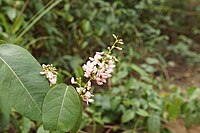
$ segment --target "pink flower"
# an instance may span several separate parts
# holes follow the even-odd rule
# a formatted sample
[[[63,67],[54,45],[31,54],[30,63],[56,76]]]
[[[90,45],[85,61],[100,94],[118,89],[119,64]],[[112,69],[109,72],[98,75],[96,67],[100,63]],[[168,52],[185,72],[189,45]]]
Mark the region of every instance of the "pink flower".
[[[82,96],[83,101],[84,101],[88,104],[94,101],[91,97],[95,96],[93,95],[88,91]]]
[[[53,85],[56,84],[57,80],[57,74],[59,74],[55,71],[58,70],[54,67],[52,66],[54,65],[47,65],[43,64],[42,67],[43,67],[43,71],[39,73],[42,75],[45,75],[48,80],[49,80],[50,84],[51,87]]]
[[[95,68],[93,67],[96,65],[95,62],[88,61],[87,63],[82,66],[83,70],[85,71],[84,76],[88,78],[89,77],[90,77],[92,73]]]
[[[111,51],[115,48],[119,50],[122,50],[122,48],[116,46],[116,44],[123,44],[122,39],[118,39],[118,37],[113,34],[114,39],[115,37],[115,41],[112,46],[113,47],[108,47],[108,51],[109,50],[107,53],[101,52],[95,52],[97,53],[93,56],[95,57],[89,57],[89,59],[82,67],[84,72],[84,76],[90,79],[88,81],[82,88],[82,82],[76,82],[72,76],[71,81],[72,84],[76,84],[80,87],[76,87],[77,92],[78,92],[82,99],[84,101],[88,104],[94,101],[91,97],[95,96],[90,93],[91,85],[91,81],[94,80],[98,85],[102,85],[107,82],[107,78],[109,78],[113,75],[110,74],[112,73],[115,66],[115,62],[118,61],[115,56],[113,56],[111,55]]]
[[[49,78],[50,84],[50,86],[56,84],[57,80],[57,75],[53,75],[53,76]]]
[[[83,65],[84,75],[85,77],[94,79],[98,85],[103,85],[101,84],[106,83],[106,79],[111,77],[112,76],[111,74],[113,71],[114,66],[115,68],[115,60],[114,56],[109,55],[104,53],[105,52],[96,52],[95,56],[93,57],[95,58],[89,57],[89,61],[87,61],[87,63]]]
[[[98,62],[98,61],[102,59],[102,58],[101,54],[97,54],[97,52],[94,57],[94,61]]]

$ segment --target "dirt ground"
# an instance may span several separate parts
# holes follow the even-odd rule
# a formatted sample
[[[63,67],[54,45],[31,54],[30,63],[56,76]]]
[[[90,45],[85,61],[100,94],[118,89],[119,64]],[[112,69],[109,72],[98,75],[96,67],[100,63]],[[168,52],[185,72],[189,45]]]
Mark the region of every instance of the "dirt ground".
[[[170,76],[171,77],[175,77],[174,82],[176,84],[182,88],[183,90],[188,88],[189,87],[193,86],[200,87],[200,65],[196,66],[186,66],[176,65],[178,66],[170,67],[168,71]]]
[[[200,65],[198,66],[185,66],[185,67],[178,65],[180,66],[176,66],[169,68],[168,72],[169,72],[170,77],[175,77],[174,82],[176,84],[182,88],[183,90],[189,88],[187,87],[195,86],[200,88]],[[166,125],[172,132],[177,133],[200,133],[200,125],[196,125],[188,129],[185,128],[183,120],[179,120],[181,119],[174,121]]]
[[[185,128],[183,120],[178,120],[171,122],[165,126],[168,128],[173,132],[176,133],[200,133],[200,125],[198,125],[194,126],[189,129],[187,129]]]

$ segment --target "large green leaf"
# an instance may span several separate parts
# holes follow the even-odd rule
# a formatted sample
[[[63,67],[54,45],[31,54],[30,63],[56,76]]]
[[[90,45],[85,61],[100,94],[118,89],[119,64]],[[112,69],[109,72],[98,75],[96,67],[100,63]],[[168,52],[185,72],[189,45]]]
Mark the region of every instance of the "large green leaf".
[[[139,109],[136,113],[141,116],[145,117],[149,116],[149,113],[146,111],[142,109]]]
[[[9,127],[10,115],[11,110],[9,105],[8,104],[7,100],[5,100],[7,99],[1,96],[0,97],[0,133],[2,129],[3,131],[4,129]]]
[[[153,115],[149,117],[147,121],[148,126],[147,124],[148,128],[148,133],[159,133],[160,131],[160,125],[161,125],[160,121],[160,117],[155,115]]]
[[[82,118],[82,112],[81,112],[78,117],[78,120],[73,128],[72,127],[71,133],[76,133],[78,130],[81,124]],[[81,104],[81,106],[82,106],[82,105]]]
[[[77,128],[77,123],[79,126],[79,123],[77,122],[81,121],[80,113],[82,113],[82,103],[79,96],[75,90],[72,86],[68,86],[65,84],[59,84],[52,88],[47,94],[44,100],[43,108],[42,112],[43,124],[45,129],[48,130],[59,130],[67,132],[68,131],[72,130],[73,128]]]
[[[12,107],[18,112],[30,119],[35,120],[41,120],[41,115],[42,111],[41,110],[44,98],[49,89],[49,84],[45,77],[40,75],[42,68],[35,58],[27,51],[24,49],[18,46],[10,44],[3,44],[1,45],[0,46],[0,95],[5,97],[9,103],[11,107]]]
[[[29,133],[30,127],[31,129],[31,124],[32,124],[31,120],[30,120],[25,117],[23,117],[21,121],[22,121],[21,126],[21,133]]]
[[[123,114],[121,119],[122,123],[124,123],[128,122],[134,118],[135,116],[135,114],[134,110],[128,109],[130,110],[126,110]]]

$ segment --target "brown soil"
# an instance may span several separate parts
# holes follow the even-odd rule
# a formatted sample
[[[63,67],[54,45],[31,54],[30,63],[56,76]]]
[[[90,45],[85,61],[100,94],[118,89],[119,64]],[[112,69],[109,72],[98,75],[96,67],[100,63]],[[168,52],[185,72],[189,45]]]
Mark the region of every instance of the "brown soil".
[[[184,125],[184,122],[181,120],[177,120],[172,122],[171,122],[166,125],[166,127],[172,131],[174,133],[200,133],[200,125],[198,125],[194,126],[189,129],[186,129]]]
[[[170,67],[168,70],[170,77],[174,77],[175,79],[174,78],[174,83],[181,87],[183,89],[187,89],[189,87],[193,86],[200,87],[200,65],[198,66],[188,66],[176,65],[178,66]]]
[[[168,69],[168,70],[170,77],[175,77],[174,82],[176,85],[180,86],[183,90],[183,91],[189,87],[193,86],[200,87],[200,65],[198,66],[184,66],[178,65],[173,67],[172,67]],[[181,119],[168,123],[166,126],[173,132],[176,133],[200,133],[200,125],[196,125],[190,128],[191,129],[186,129],[186,126],[185,128],[183,120],[179,120]]]

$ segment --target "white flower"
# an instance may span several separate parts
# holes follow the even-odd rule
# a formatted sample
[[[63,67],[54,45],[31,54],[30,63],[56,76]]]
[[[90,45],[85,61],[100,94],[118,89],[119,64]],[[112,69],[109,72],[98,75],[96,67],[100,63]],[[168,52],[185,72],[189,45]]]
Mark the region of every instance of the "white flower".
[[[106,72],[108,73],[112,73],[113,71],[113,69],[112,68],[108,68]]]
[[[44,64],[42,64],[42,67],[45,68],[47,66]]]
[[[88,91],[82,96],[83,101],[84,101],[88,104],[94,101],[91,97],[95,96],[93,95]]]
[[[98,63],[100,59],[101,61],[102,57],[101,54],[97,54],[97,52],[94,57],[94,61]]]
[[[83,95],[81,94],[86,92],[86,89],[82,87],[76,87],[77,92],[81,95]]]
[[[88,81],[87,84],[87,89],[90,90],[91,88],[91,81]]]
[[[103,85],[103,81],[102,83],[100,80],[98,80],[95,82],[99,85]]]
[[[57,80],[57,74],[59,74],[55,71],[58,70],[54,67],[53,67],[52,63],[50,66],[49,64],[47,65],[44,64],[42,65],[43,71],[39,73],[42,75],[45,75],[48,80],[49,80],[50,84],[51,87],[53,85],[56,84]]]
[[[53,76],[49,78],[50,84],[50,86],[56,84],[57,80],[57,75],[53,75]]]
[[[82,66],[83,70],[85,71],[84,76],[86,77],[90,77],[93,70],[94,65],[95,64],[90,61],[87,62],[87,63]]]
[[[87,106],[90,102],[91,103],[95,101],[92,99],[87,99],[86,104],[87,102]]]
[[[124,50],[120,47],[114,47],[119,50]],[[118,42],[121,44],[123,44],[123,42]]]
[[[49,79],[54,77],[54,74],[51,72],[47,72],[46,77],[46,78],[50,78]]]
[[[112,34],[115,39],[117,39],[117,36],[114,34]]]
[[[112,76],[111,74],[113,71],[114,66],[115,68],[115,62],[117,59],[113,56],[106,54],[103,52],[96,52],[95,56],[93,57],[95,58],[89,57],[89,61],[87,61],[87,63],[82,66],[82,67],[84,71],[84,75],[85,77],[94,79],[98,85],[103,85],[103,83],[106,83],[106,79],[111,77]]]
[[[89,98],[95,96],[93,95],[92,95],[88,90],[85,94],[86,97]]]
[[[96,52],[96,54],[101,55],[105,54],[103,53],[105,52]]]
[[[82,91],[82,89],[78,87],[77,87],[76,88],[77,91],[80,95]]]
[[[46,72],[40,72],[41,76],[42,75],[46,74]]]
[[[74,84],[76,84],[77,83],[74,78],[73,76],[71,79],[71,83]]]
[[[95,57],[89,57],[89,59],[82,67],[84,72],[84,76],[87,78],[89,78],[88,82],[82,88],[81,82],[80,85],[78,81],[78,84],[74,79],[74,77],[71,78],[71,82],[72,84],[76,84],[80,87],[76,87],[76,89],[83,101],[84,101],[88,104],[94,101],[93,96],[95,96],[90,93],[91,85],[91,80],[95,80],[98,85],[102,85],[107,82],[107,78],[109,78],[113,75],[110,74],[112,73],[114,68],[115,68],[115,62],[118,61],[115,56],[110,55],[112,50],[115,48],[119,50],[123,50],[122,49],[121,47],[116,47],[115,44],[123,44],[122,39],[118,39],[118,37],[117,36],[113,34],[114,39],[115,37],[115,41],[112,46],[113,47],[108,47],[108,51],[109,50],[107,53],[101,52],[95,52],[97,53],[93,56]]]

